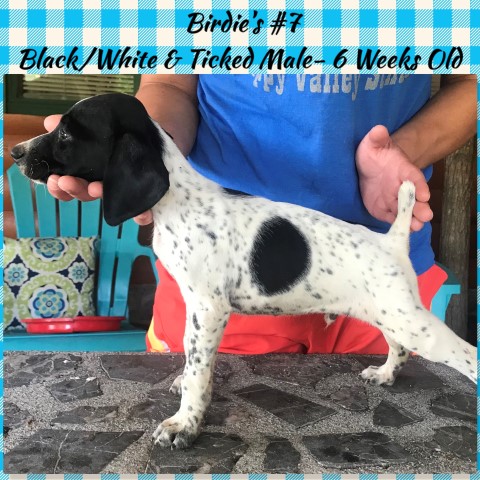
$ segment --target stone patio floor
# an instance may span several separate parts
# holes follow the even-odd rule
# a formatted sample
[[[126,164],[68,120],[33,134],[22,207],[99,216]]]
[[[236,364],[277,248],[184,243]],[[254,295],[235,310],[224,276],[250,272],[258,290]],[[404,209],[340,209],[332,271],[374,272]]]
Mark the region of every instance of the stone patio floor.
[[[191,449],[171,450],[152,445],[151,436],[159,421],[172,415],[178,408],[179,398],[169,393],[168,388],[182,369],[184,356],[178,355],[16,352],[4,354],[4,441],[6,473],[294,473],[474,473],[476,469],[476,386],[451,368],[412,357],[392,387],[366,385],[358,375],[367,365],[383,363],[384,357],[337,355],[289,355],[243,356],[220,355],[216,367],[214,397],[202,433]]]

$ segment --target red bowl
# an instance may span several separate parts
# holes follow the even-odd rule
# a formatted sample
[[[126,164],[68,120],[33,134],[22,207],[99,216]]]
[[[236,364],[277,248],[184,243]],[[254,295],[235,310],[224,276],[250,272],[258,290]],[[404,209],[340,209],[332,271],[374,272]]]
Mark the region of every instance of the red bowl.
[[[26,324],[26,328],[28,333],[42,334],[61,333],[90,332],[111,331],[120,330],[120,323],[126,318],[118,316],[116,317],[104,316],[81,316],[70,318],[54,318],[50,319],[32,318],[21,320]]]

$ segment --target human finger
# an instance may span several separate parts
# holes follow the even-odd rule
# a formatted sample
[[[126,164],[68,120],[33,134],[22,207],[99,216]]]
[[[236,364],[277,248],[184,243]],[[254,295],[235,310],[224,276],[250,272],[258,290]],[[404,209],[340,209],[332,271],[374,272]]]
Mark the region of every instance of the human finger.
[[[423,228],[424,224],[424,222],[422,222],[416,218],[414,217],[412,217],[411,226],[411,231],[415,232],[420,230]]]
[[[433,217],[433,212],[429,204],[425,202],[419,202],[417,201],[414,206],[413,211],[413,217],[424,223],[427,222],[431,221]]]
[[[102,198],[103,194],[103,183],[99,181],[95,181],[88,184],[88,194],[93,198]]]
[[[47,180],[47,186],[48,190],[52,196],[59,200],[65,201],[69,201],[73,199],[71,195],[63,190],[63,189],[59,187],[58,182],[60,175],[50,175]]]
[[[141,214],[134,217],[134,221],[138,224],[142,226],[148,225],[153,222],[153,215],[150,209],[149,211],[144,212]]]
[[[46,117],[44,120],[44,126],[47,131],[50,132],[55,129],[58,124],[59,123],[62,116],[63,115],[57,114],[53,115],[51,115]]]
[[[88,194],[88,181],[76,177],[68,176],[63,176],[58,179],[58,187],[68,193],[70,196],[82,201],[90,201],[96,199]]]

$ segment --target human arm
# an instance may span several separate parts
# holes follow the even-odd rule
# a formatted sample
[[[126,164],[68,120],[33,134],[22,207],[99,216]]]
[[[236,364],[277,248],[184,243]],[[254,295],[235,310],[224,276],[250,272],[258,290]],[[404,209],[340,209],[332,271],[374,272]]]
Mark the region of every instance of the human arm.
[[[197,85],[197,75],[142,75],[139,89],[136,96],[144,105],[151,117],[166,131],[172,136],[177,146],[185,156],[189,153],[195,141],[198,124],[197,95],[196,91]]]
[[[428,204],[430,193],[421,169],[433,164],[464,144],[476,132],[476,75],[447,75],[442,78],[442,88],[412,119],[391,135],[381,126],[374,127],[359,144],[356,154],[356,161],[362,197],[366,208],[375,218],[392,223],[395,218],[397,210],[397,193],[401,182],[407,179],[413,181],[416,187],[416,201],[412,223],[412,230],[420,230],[425,222],[431,220],[433,214]]]

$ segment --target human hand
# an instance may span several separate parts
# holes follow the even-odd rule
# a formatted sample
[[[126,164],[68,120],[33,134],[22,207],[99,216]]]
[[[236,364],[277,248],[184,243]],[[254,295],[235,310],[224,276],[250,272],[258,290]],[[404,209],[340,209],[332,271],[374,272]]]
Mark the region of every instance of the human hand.
[[[90,201],[102,198],[103,192],[103,183],[99,181],[91,182],[90,183],[83,179],[71,176],[62,176],[51,174],[47,181],[47,188],[51,195],[60,200],[65,201],[69,201],[73,199],[77,199],[81,201]],[[44,119],[44,126],[49,133],[56,128],[61,118],[61,115],[50,115]],[[140,225],[147,225],[153,222],[153,216],[151,211],[146,211],[133,219]]]
[[[360,143],[357,149],[355,158],[359,177],[360,190],[364,204],[370,214],[379,220],[393,223],[396,217],[398,205],[398,193],[401,183],[407,179],[414,183],[416,191],[416,201],[413,211],[411,230],[416,231],[420,230],[424,224],[432,219],[433,213],[429,205],[430,191],[424,176],[420,169],[411,163],[403,150],[395,143],[384,126],[378,125],[370,130]]]

